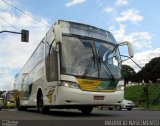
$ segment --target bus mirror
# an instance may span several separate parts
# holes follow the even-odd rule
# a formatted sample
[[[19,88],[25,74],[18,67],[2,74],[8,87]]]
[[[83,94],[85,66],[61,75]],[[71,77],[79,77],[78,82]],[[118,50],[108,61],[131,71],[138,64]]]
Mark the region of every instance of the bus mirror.
[[[62,35],[61,26],[59,25],[55,25],[54,28],[55,39],[56,43],[60,43],[59,42],[61,43],[62,41]]]
[[[126,41],[119,43],[118,46],[122,46],[127,45],[128,47],[128,51],[130,58],[133,58],[134,53],[133,52],[133,48],[131,43],[127,41]]]

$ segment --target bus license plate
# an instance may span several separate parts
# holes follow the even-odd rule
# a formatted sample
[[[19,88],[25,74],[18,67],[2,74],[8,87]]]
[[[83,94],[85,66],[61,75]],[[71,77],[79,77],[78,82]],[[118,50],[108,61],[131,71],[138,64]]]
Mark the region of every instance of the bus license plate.
[[[104,96],[94,96],[94,100],[104,100]]]

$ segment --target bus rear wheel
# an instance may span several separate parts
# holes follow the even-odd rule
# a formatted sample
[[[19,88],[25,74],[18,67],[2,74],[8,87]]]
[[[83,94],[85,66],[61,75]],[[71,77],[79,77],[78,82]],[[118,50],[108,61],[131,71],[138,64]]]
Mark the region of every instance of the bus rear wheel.
[[[93,109],[93,107],[91,106],[86,106],[84,107],[83,107],[80,109],[83,114],[87,115],[91,113]]]
[[[51,108],[44,106],[43,101],[43,97],[42,93],[39,93],[38,95],[37,102],[38,112],[41,113],[45,113],[49,112],[49,109]]]
[[[20,100],[18,98],[16,101],[16,108],[20,111],[26,111],[27,109],[27,107],[23,106],[20,105]]]

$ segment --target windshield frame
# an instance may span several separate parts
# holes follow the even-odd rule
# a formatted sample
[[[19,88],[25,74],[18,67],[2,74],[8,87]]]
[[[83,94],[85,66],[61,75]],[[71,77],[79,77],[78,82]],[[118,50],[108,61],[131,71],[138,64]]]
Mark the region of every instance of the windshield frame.
[[[93,41],[93,45],[96,46],[94,45],[96,42],[97,41],[101,43],[110,44],[108,45],[114,46],[113,50],[115,50],[116,47],[118,53],[120,62],[119,63],[118,67],[121,69],[122,68],[122,64],[121,60],[120,53],[118,46],[118,44],[107,41],[102,40],[90,37],[78,35],[76,34],[70,34],[64,33],[63,32],[62,37],[64,36],[71,37],[75,37],[81,39],[87,40],[91,40]],[[84,79],[83,75],[78,75],[72,74],[62,73],[62,45],[60,45],[60,74],[68,75],[73,76]],[[104,81],[102,80],[109,81],[107,80],[112,81],[112,79],[110,78],[102,78],[98,75],[99,76],[95,77],[86,76],[85,79],[87,78],[88,79],[92,79],[96,80],[96,79],[100,80]],[[101,62],[100,64],[99,62],[95,64],[99,65],[97,67],[97,71],[98,73],[100,72],[100,68]],[[124,77],[122,77],[122,73],[120,69],[120,74],[121,74],[120,78],[115,78],[115,80],[120,80]],[[98,61],[98,56],[97,51],[95,55],[95,56]],[[92,47],[94,48],[96,47]]]

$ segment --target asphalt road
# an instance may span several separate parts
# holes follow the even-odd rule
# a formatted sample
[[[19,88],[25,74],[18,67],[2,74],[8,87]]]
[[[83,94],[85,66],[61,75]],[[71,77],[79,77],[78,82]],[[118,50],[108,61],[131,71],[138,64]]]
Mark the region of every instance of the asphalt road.
[[[105,121],[108,120],[160,120],[160,111],[141,111],[137,110],[131,111],[113,111],[103,110],[99,110],[95,108],[91,114],[89,115],[82,115],[82,113],[80,111],[76,110],[51,110],[49,113],[45,114],[39,114],[36,110],[32,109],[27,111],[18,111],[15,109],[4,109],[1,111],[0,112],[0,120],[2,120],[2,123],[1,121],[0,125],[5,126],[6,122],[9,121],[9,123],[13,123],[10,121],[15,121],[14,124],[18,123],[18,124],[14,126],[29,125],[33,125],[35,126],[46,125],[44,126],[48,125],[73,126],[77,126],[86,125],[91,126],[89,125],[96,126],[101,126],[101,125],[105,126]]]

